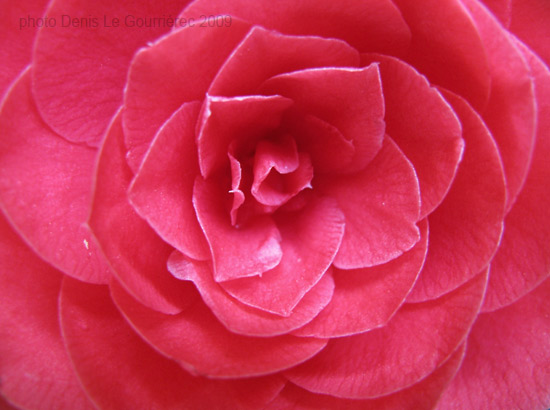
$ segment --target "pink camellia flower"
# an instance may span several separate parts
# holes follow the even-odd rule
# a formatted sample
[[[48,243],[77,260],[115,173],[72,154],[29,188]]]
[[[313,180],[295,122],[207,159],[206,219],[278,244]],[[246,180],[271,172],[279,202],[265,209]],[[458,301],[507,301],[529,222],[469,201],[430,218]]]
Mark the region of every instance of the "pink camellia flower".
[[[0,388],[3,408],[66,409],[547,409],[550,405],[550,213],[547,208],[550,201],[550,4],[545,0],[343,0],[224,0],[168,1],[2,0],[0,148]]]

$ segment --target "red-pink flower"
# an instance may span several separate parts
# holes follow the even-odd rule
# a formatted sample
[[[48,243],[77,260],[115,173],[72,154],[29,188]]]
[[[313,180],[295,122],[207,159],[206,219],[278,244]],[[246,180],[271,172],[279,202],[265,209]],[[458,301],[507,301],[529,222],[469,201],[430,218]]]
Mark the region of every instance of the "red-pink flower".
[[[246,0],[146,1],[27,0],[16,3],[3,1],[0,139],[1,274],[0,387],[6,406],[43,409],[115,408],[421,409],[488,408],[546,409],[550,404],[550,312],[545,302],[550,292],[550,215],[545,206],[550,200],[550,71],[550,8],[544,0],[492,1],[465,0],[257,1]]]

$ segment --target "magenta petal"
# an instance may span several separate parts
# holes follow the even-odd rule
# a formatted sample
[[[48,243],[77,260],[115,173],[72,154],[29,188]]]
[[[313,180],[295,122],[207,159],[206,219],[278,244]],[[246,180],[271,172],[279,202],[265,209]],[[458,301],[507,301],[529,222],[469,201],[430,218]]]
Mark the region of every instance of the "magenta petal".
[[[199,175],[195,182],[193,196],[193,203],[201,226],[205,234],[211,250],[214,267],[214,279],[218,282],[245,277],[260,275],[278,265],[282,256],[280,244],[280,233],[270,216],[260,216],[243,226],[232,226],[230,216],[224,205],[225,193],[212,181],[204,180]]]
[[[289,36],[255,26],[229,57],[216,76],[209,89],[208,94],[218,96],[233,96],[255,94],[258,86],[267,79],[278,74],[314,67],[357,67],[359,63],[359,53],[343,41],[330,38]]]
[[[432,212],[443,199],[451,184],[462,155],[463,147],[461,124],[451,108],[438,91],[430,86],[429,82],[409,65],[391,57],[375,55],[362,55],[365,64],[379,60],[385,100],[387,133],[391,136],[414,166],[419,180],[422,203],[421,219]]]
[[[159,351],[176,361],[192,374],[220,378],[235,378],[255,376],[278,372],[303,362],[319,352],[327,343],[325,339],[301,338],[287,335],[268,338],[260,338],[237,335],[228,331],[214,316],[203,302],[199,300],[188,309],[176,315],[165,315],[146,308],[134,300],[119,285],[111,284],[111,291],[116,304],[139,334]]]
[[[334,261],[335,266],[345,270],[372,266],[390,261],[411,248],[419,240],[420,235],[416,224],[420,207],[418,183],[413,167],[396,145],[390,138],[386,138],[380,151],[373,161],[362,171],[354,175],[343,177],[328,177],[318,182],[318,188],[336,199],[346,218],[346,227],[342,244]]]
[[[495,312],[481,314],[472,329],[468,341],[467,353],[460,370],[443,397],[439,408],[443,410],[460,409],[465,408],[465,403],[475,403],[475,408],[508,408],[512,407],[520,409],[547,409],[550,403],[550,321],[548,302],[550,295],[550,281],[546,280],[543,284],[513,304]]]
[[[148,0],[122,0],[115,2],[104,0],[89,2],[85,0],[53,0],[45,14],[56,21],[56,27],[43,27],[39,32],[35,45],[33,63],[33,90],[39,111],[48,125],[70,141],[84,142],[97,147],[112,117],[120,106],[129,63],[136,49],[170,29],[159,24],[152,27],[130,27],[126,19],[130,16],[160,17],[179,12],[187,1],[176,2],[169,0],[158,1],[153,8]],[[110,24],[113,18],[119,18],[120,26],[115,28]],[[72,18],[77,19],[78,25],[72,22]]]
[[[384,103],[378,66],[374,64],[360,69],[348,68],[332,68],[310,69],[279,75],[271,78],[262,84],[260,91],[264,94],[278,94],[292,99],[295,103],[294,107],[303,112],[317,117],[336,127],[346,139],[351,141],[355,148],[355,155],[346,170],[352,172],[363,169],[374,157],[380,149],[384,134]],[[295,135],[297,141],[300,135]]]
[[[283,316],[289,316],[302,298],[321,278],[331,264],[341,242],[345,226],[344,216],[334,201],[327,198],[312,198],[303,210],[297,213],[290,213],[281,215],[276,222],[282,237],[281,246],[283,255],[280,264],[272,270],[264,273],[261,277],[246,278],[221,283],[222,288],[242,303]]]
[[[196,153],[195,136],[195,126],[200,108],[200,102],[184,104],[164,125],[155,138],[129,190],[129,198],[134,208],[164,240],[191,258],[202,260],[210,258],[210,253],[203,233],[198,223],[192,202],[193,188],[195,178],[199,171]]]
[[[65,348],[59,327],[57,305],[62,275],[57,271],[39,259],[17,236],[0,213],[0,259],[3,263],[0,275],[0,363],[1,384],[0,391],[10,402],[22,408],[90,409],[94,408],[81,387]],[[5,408],[0,399],[0,408]]]
[[[98,407],[112,409],[137,408],[198,408],[221,409],[229,403],[239,408],[248,409],[256,409],[264,406],[280,391],[284,382],[280,377],[274,376],[243,381],[216,381],[191,375],[175,363],[160,355],[137,336],[114,306],[106,287],[88,286],[67,278],[63,284],[60,302],[61,322],[68,349],[82,383]]]
[[[395,313],[404,301],[406,296],[411,289],[422,267],[426,255],[428,236],[428,225],[426,219],[420,224],[421,238],[413,248],[399,257],[385,264],[370,268],[365,268],[354,270],[341,270],[335,269],[333,275],[335,283],[334,295],[326,308],[312,321],[291,334],[303,336],[325,337],[329,338],[357,334],[385,325]]]
[[[519,38],[545,62],[547,66],[550,65],[550,50],[547,39],[550,38],[550,26],[547,21],[550,21],[550,5],[544,0],[513,0],[511,10],[511,19],[509,29]]]
[[[463,284],[488,265],[499,244],[503,227],[504,208],[506,195],[503,171],[497,147],[481,119],[463,99],[448,92],[442,93],[452,105],[463,126],[463,135],[465,142],[464,156],[452,186],[442,204],[429,216],[430,228],[430,244],[425,265],[415,286],[407,300],[411,302],[417,302],[437,297]]]
[[[234,144],[236,151],[240,148],[240,144],[252,144],[252,149],[259,138],[263,137],[269,132],[274,130],[280,125],[282,115],[287,108],[292,105],[292,100],[279,96],[252,96],[228,98],[220,97],[214,97],[207,95],[199,122],[199,129],[197,140],[200,171],[206,179],[227,162],[227,154],[230,144]]]
[[[507,211],[511,208],[524,183],[529,167],[533,151],[536,127],[536,112],[533,80],[530,72],[528,63],[515,43],[513,35],[506,31],[484,6],[477,1],[471,0],[463,0],[479,30],[480,35],[486,47],[492,81],[489,102],[483,113],[483,117],[498,145],[506,177],[507,196]]]
[[[195,291],[191,285],[177,280],[167,271],[166,262],[173,248],[164,242],[135,211],[128,202],[127,190],[133,176],[125,160],[125,152],[120,114],[118,114],[109,128],[101,150],[96,172],[95,190],[89,224],[109,262],[116,277],[130,293],[146,306],[167,313],[178,313],[188,304],[187,296]]]
[[[0,170],[0,206],[16,229],[25,240],[42,258],[67,274],[84,281],[95,283],[107,283],[110,276],[109,268],[87,229],[83,226],[88,215],[96,150],[70,143],[54,133],[44,124],[36,110],[30,91],[30,71],[26,70],[12,87],[2,105],[0,117]]]
[[[488,60],[485,51],[485,46],[480,37],[477,28],[460,0],[447,1],[433,0],[417,0],[413,2],[406,0],[394,0],[411,30],[412,34],[412,42],[406,60],[422,73],[427,76],[430,82],[440,85],[462,96],[467,100],[478,110],[482,110],[485,106],[489,97],[491,81]]]
[[[465,353],[465,344],[462,344],[450,357],[445,363],[424,379],[412,386],[383,397],[369,400],[359,400],[343,399],[331,396],[311,393],[289,382],[275,400],[267,406],[265,410],[314,410],[323,409],[356,410],[374,409],[378,410],[431,409],[435,407],[442,393],[458,371]]]
[[[315,317],[330,301],[334,291],[334,283],[330,274],[325,274],[321,280],[309,291],[293,310],[290,316],[284,317],[263,311],[244,305],[227,294],[220,285],[213,281],[211,268],[207,263],[193,262],[185,258],[182,254],[175,252],[171,256],[168,262],[168,268],[175,277],[186,280],[191,280],[197,287],[205,303],[229,331],[247,336],[275,336],[287,333],[305,324]]]
[[[285,376],[294,383],[312,392],[328,394],[344,398],[370,398],[394,392],[407,387],[429,375],[444,362],[459,346],[464,340],[478,313],[482,300],[487,279],[487,272],[485,271],[458,289],[438,299],[418,304],[407,304],[399,310],[387,326],[358,335],[342,338],[332,339],[324,350],[306,363],[285,372]]]
[[[227,14],[241,18],[253,24],[257,24],[287,34],[314,35],[326,38],[338,38],[345,41],[358,50],[364,52],[370,50],[391,54],[403,52],[409,44],[410,38],[410,31],[394,4],[388,0],[343,0],[336,3],[330,0],[278,0],[275,8],[270,0],[257,0],[252,8],[248,0],[236,0],[229,2],[225,0],[199,0],[192,3],[179,17],[197,18],[201,15],[214,15]]]
[[[550,70],[532,53],[522,46],[523,51],[531,66],[534,76],[538,116],[537,133],[532,163],[525,184],[512,209],[508,214],[504,223],[504,232],[500,246],[491,264],[491,272],[483,310],[494,310],[511,303],[528,292],[550,275],[550,254],[548,243],[550,236],[550,214],[548,207],[550,200],[550,190],[548,184],[550,180],[550,162],[548,156],[550,149]]]
[[[159,128],[183,103],[203,99],[206,91],[219,68],[227,57],[248,31],[249,25],[234,18],[230,27],[210,27],[190,26],[171,33],[149,47],[141,49],[134,58],[130,67],[124,98],[123,124],[126,144],[129,150],[128,163],[134,172],[138,169],[142,159]]]

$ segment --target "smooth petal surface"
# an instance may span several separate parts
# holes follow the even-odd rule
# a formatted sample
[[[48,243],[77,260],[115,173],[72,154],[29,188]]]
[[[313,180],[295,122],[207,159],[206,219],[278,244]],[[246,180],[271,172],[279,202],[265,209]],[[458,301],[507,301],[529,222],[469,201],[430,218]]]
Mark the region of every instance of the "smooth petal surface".
[[[134,53],[139,47],[156,38],[171,28],[157,24],[147,27],[133,26],[129,18],[158,17],[178,13],[188,1],[160,0],[153,5],[147,0],[124,0],[113,2],[102,0],[91,2],[84,0],[55,0],[50,3],[46,15],[56,20],[56,27],[43,27],[39,32],[35,45],[33,59],[33,90],[40,113],[50,127],[70,141],[87,143],[97,147],[107,127],[122,102],[122,97],[128,66]],[[119,18],[119,27],[112,27],[111,23],[114,18]]]
[[[385,264],[370,268],[365,268],[354,270],[344,270],[334,269],[333,274],[335,285],[334,294],[327,307],[312,321],[291,334],[303,336],[325,337],[330,338],[351,335],[364,332],[386,324],[402,304],[410,291],[423,265],[426,254],[428,237],[428,225],[426,219],[420,223],[421,238],[413,248],[399,257]]]
[[[200,108],[199,102],[185,104],[178,110],[174,114],[161,129],[152,143],[139,171],[133,181],[129,191],[129,199],[137,213],[149,222],[151,226],[165,241],[193,259],[205,260],[210,258],[210,252],[203,233],[198,223],[192,200],[194,181],[199,172],[195,140],[195,127]]]
[[[134,172],[138,169],[142,159],[159,128],[183,103],[203,99],[213,78],[226,58],[247,33],[249,25],[233,18],[231,27],[201,27],[197,24],[171,33],[150,46],[142,49],[135,56],[130,66],[124,97],[123,125],[128,153],[128,163]]]
[[[0,259],[2,263],[0,275],[0,391],[11,403],[24,408],[59,409],[67,410],[78,409],[94,409],[81,387],[63,343],[58,321],[57,301],[63,275],[39,259],[21,240],[0,214]],[[5,408],[0,399],[0,408]]]
[[[264,94],[273,94],[285,96],[293,100],[295,108],[301,112],[315,116],[334,126],[342,133],[344,137],[352,142],[355,148],[354,157],[347,166],[346,171],[353,172],[361,170],[373,159],[381,148],[385,127],[383,119],[384,115],[384,103],[378,66],[374,64],[360,69],[346,68],[330,68],[308,69],[272,77],[260,86],[260,91]],[[299,135],[294,136],[299,142]]]
[[[394,58],[376,55],[362,55],[364,65],[378,60],[382,78],[386,111],[386,132],[391,136],[413,165],[419,180],[422,204],[420,218],[424,217],[433,211],[442,201],[450,186],[461,158],[464,144],[461,136],[462,132],[460,122],[449,105],[437,90],[431,87],[427,79],[407,64]]]
[[[265,29],[259,26],[254,26],[243,40],[228,58],[214,79],[208,91],[209,95],[220,96],[234,96],[256,94],[258,86],[264,81],[275,75],[314,67],[357,67],[359,63],[359,53],[345,42],[336,39],[311,36],[289,36]]]
[[[312,392],[328,394],[344,398],[369,398],[391,393],[409,386],[427,376],[442,364],[457,348],[465,338],[476,317],[481,304],[488,275],[485,271],[458,289],[436,300],[417,304],[408,304],[402,307],[385,327],[362,334],[343,338],[332,339],[323,351],[304,364],[285,372],[285,376],[294,383]]]
[[[280,264],[272,270],[264,273],[261,277],[246,278],[220,283],[224,290],[243,303],[270,312],[284,316],[289,316],[294,308],[304,296],[321,278],[331,264],[340,245],[344,231],[345,222],[344,216],[335,202],[327,198],[312,198],[301,212],[284,214],[277,219],[277,225],[282,237],[281,243],[282,257]]]
[[[168,269],[177,279],[191,280],[200,292],[203,300],[216,316],[226,327],[229,331],[248,336],[274,336],[287,333],[311,321],[330,301],[334,291],[334,282],[331,275],[327,273],[322,278],[304,297],[292,311],[291,316],[285,317],[268,313],[241,303],[230,296],[213,280],[211,267],[206,263],[193,262],[185,258],[182,254],[175,252],[171,256],[168,262]]]
[[[200,299],[188,309],[176,315],[165,315],[146,308],[134,300],[119,286],[113,283],[111,289],[114,301],[138,333],[158,350],[176,361],[192,374],[220,378],[232,378],[247,377],[272,373],[291,367],[308,359],[321,350],[326,344],[326,339],[300,338],[288,335],[269,338],[259,338],[242,336],[229,332],[214,316]]]
[[[325,395],[315,394],[302,389],[291,383],[287,384],[280,394],[265,409],[270,410],[318,410],[322,409],[355,410],[373,409],[380,410],[407,410],[430,409],[434,407],[445,387],[452,379],[460,367],[465,351],[464,343],[451,356],[445,363],[420,382],[410,387],[389,395],[380,398],[368,400],[361,400],[343,399]]]
[[[217,184],[209,180],[204,180],[199,175],[195,182],[193,194],[193,202],[199,222],[204,232],[211,250],[214,270],[213,275],[216,282],[220,282],[240,278],[260,275],[278,265],[282,258],[281,241],[279,230],[270,216],[260,216],[250,221],[243,226],[232,226],[229,213],[224,205],[226,195]]]
[[[243,381],[216,381],[194,376],[188,373],[174,362],[160,355],[137,336],[114,306],[107,287],[89,286],[67,278],[63,283],[60,305],[62,326],[69,352],[83,384],[97,406],[101,408],[145,408],[163,409],[200,408],[225,409],[229,402],[235,409],[255,409],[262,407],[274,397],[283,386],[284,382],[280,377],[275,376]]]
[[[372,266],[388,262],[411,248],[421,238],[416,224],[420,207],[418,183],[413,167],[396,145],[390,138],[386,138],[380,151],[373,161],[362,171],[352,176],[324,178],[315,187],[338,201],[338,205],[345,215],[346,227],[342,244],[334,261],[335,266],[342,269],[352,269]]]
[[[550,37],[550,27],[547,22],[550,21],[550,4],[544,0],[513,0],[511,10],[511,19],[509,27],[511,31],[523,41],[532,51],[540,56],[547,66],[550,65],[550,49],[546,40]]]
[[[502,241],[491,265],[491,273],[483,310],[494,310],[511,303],[528,292],[550,275],[550,254],[548,244],[550,236],[550,216],[547,205],[550,201],[550,191],[547,184],[550,179],[550,162],[547,157],[550,150],[550,70],[533,54],[523,47],[524,53],[530,64],[534,75],[538,117],[537,136],[530,171],[522,191],[512,209],[508,214],[504,222],[505,226]]]
[[[482,4],[473,0],[463,0],[479,30],[480,35],[486,47],[492,81],[490,96],[487,107],[482,114],[498,145],[506,177],[507,197],[507,211],[511,208],[524,183],[532,156],[534,144],[536,120],[536,111],[534,89],[532,77],[527,63],[518,47],[514,42],[513,36],[506,31]]]
[[[96,172],[95,188],[89,224],[111,266],[116,277],[130,293],[146,306],[167,313],[177,313],[187,306],[189,297],[195,293],[192,285],[177,280],[167,271],[166,262],[173,248],[166,244],[134,210],[128,202],[127,190],[133,176],[125,161],[125,152],[120,114],[118,114],[111,125],[102,146]]]
[[[424,267],[412,293],[408,296],[407,301],[416,302],[437,297],[463,284],[488,265],[498,246],[502,234],[506,193],[503,171],[497,147],[481,119],[463,99],[449,92],[442,92],[446,99],[452,105],[462,124],[465,143],[464,156],[452,186],[441,205],[429,216],[430,228],[430,245]]]
[[[550,295],[550,281],[546,279],[544,283],[515,303],[496,312],[481,314],[473,327],[468,340],[468,347],[466,356],[459,372],[443,396],[439,409],[444,410],[454,409],[485,408],[547,409],[550,405],[550,316],[548,312],[548,302]]]
[[[394,4],[388,0],[345,0],[335,3],[329,0],[307,0],[298,2],[291,0],[279,0],[276,7],[268,0],[259,0],[254,3],[254,7],[250,7],[250,3],[246,0],[238,0],[229,2],[222,0],[201,0],[193,2],[179,17],[194,18],[205,15],[227,14],[241,18],[253,24],[257,24],[286,34],[307,35],[313,35],[329,38],[342,39],[361,52],[373,51],[391,54],[402,53],[410,43],[410,31]]]
[[[485,45],[481,40],[478,29],[460,0],[423,0],[412,2],[405,0],[394,0],[412,32],[411,45],[405,59],[428,78],[430,82],[444,87],[462,96],[467,100],[478,110],[484,109],[489,97],[491,82],[488,59],[485,50]]]
[[[96,153],[94,149],[69,143],[51,131],[40,118],[30,94],[30,71],[26,70],[11,89],[7,98],[3,103],[0,116],[0,170],[0,206],[16,229],[37,254],[65,273],[81,280],[94,283],[107,283],[110,275],[109,268],[95,243],[91,239],[90,234],[83,225],[87,218],[91,193],[93,169]]]

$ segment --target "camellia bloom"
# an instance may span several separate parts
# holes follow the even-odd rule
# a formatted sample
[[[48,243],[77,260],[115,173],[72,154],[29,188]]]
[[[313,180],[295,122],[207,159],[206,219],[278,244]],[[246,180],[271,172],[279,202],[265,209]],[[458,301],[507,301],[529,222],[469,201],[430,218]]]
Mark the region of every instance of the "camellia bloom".
[[[387,0],[303,1],[231,0],[161,1],[7,0],[3,2],[0,140],[1,273],[0,390],[6,407],[41,409],[226,409],[469,409],[500,408],[545,409],[550,406],[550,249],[550,186],[550,46],[550,6],[545,0],[490,1],[466,0]]]

